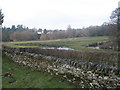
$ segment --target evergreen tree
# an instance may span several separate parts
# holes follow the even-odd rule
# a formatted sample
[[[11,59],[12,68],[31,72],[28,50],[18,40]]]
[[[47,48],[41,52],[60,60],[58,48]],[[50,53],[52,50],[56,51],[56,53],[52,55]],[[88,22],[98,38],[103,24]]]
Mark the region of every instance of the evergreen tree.
[[[2,9],[0,9],[0,24],[1,26],[4,20],[3,17],[4,19],[4,15],[2,13]]]

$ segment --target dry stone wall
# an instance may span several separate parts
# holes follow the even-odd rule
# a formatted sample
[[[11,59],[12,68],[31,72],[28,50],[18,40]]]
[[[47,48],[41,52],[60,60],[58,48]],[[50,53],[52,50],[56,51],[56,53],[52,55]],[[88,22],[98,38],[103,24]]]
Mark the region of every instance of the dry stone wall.
[[[51,75],[55,75],[76,85],[76,86],[84,88],[85,87],[93,88],[110,87],[119,87],[120,85],[120,79],[119,77],[115,75],[116,68],[114,67],[106,66],[101,64],[101,65],[96,63],[85,61],[87,62],[83,61],[74,60],[66,58],[60,58],[55,56],[43,55],[45,54],[41,55],[42,51],[36,52],[39,50],[35,49],[31,49],[31,50],[27,48],[17,48],[3,47],[3,53],[7,56],[12,60],[20,65],[23,65],[28,67],[33,70],[44,71],[45,71],[51,74]],[[44,54],[46,52],[45,50]],[[106,74],[110,73],[109,74],[109,75]],[[35,50],[37,51],[34,51]]]

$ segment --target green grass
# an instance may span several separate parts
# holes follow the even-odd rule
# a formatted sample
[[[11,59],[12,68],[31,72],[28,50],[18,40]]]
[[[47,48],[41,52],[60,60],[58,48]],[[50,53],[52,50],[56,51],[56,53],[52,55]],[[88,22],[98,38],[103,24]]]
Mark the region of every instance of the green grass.
[[[44,72],[45,73],[41,72],[33,71],[26,67],[20,66],[12,61],[5,57],[4,56],[2,60],[3,64],[3,68],[2,66],[3,72],[4,75],[6,72],[10,72],[14,74],[14,78],[17,82],[16,84],[12,84],[12,85],[7,82],[14,80],[12,78],[6,77],[8,78],[3,78],[3,84],[2,82],[3,88],[75,88],[75,86],[71,84],[66,81],[63,81],[55,76],[49,74]]]
[[[108,37],[83,37],[85,38],[80,38],[71,40],[71,43],[69,45],[70,48],[73,48],[77,50],[93,50],[91,49],[86,47],[86,45],[98,42],[101,42],[109,40]]]
[[[63,46],[75,49],[76,50],[94,50],[90,48],[85,47],[87,46],[86,45],[98,42],[101,42],[109,40],[108,37],[83,37],[79,38],[71,38],[65,39],[51,40],[37,41],[29,41],[15,42],[6,42],[2,44],[13,47],[19,47],[17,48],[22,47],[37,48],[41,48],[45,46],[35,45],[14,45],[17,44],[29,44],[31,43],[36,44],[34,43],[38,44],[48,45],[51,43],[53,43],[49,46],[52,47],[52,45],[57,47],[57,46],[60,47],[58,46]]]
[[[2,61],[1,50],[0,53],[0,75],[2,75]],[[2,87],[2,77],[0,77],[0,90]]]

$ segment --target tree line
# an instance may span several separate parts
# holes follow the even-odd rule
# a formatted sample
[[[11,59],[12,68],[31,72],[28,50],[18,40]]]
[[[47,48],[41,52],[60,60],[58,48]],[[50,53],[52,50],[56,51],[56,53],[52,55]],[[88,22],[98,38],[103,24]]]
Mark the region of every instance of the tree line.
[[[26,28],[22,26],[24,25],[17,25],[17,27],[14,26],[16,25],[12,25],[11,29],[9,26],[9,28],[3,27],[2,30],[2,41],[5,41],[3,42],[8,41],[22,41],[35,40],[38,38],[37,35],[37,34],[34,30],[27,28],[29,27]]]
[[[100,26],[90,26],[86,28],[78,29],[74,29],[70,28],[66,30],[54,30],[52,33],[48,34],[50,33],[46,34],[42,34],[40,39],[43,40],[57,39],[70,38],[86,37],[90,37],[105,36],[111,36],[112,32],[112,30],[116,28],[116,25],[114,24],[104,24]]]
[[[21,41],[36,40],[47,40],[56,39],[71,38],[85,37],[89,37],[104,36],[111,36],[111,34],[115,34],[116,32],[116,24],[104,24],[100,26],[91,26],[86,28],[78,29],[71,29],[73,28],[66,30],[46,30],[45,28],[45,32],[40,34],[40,36],[37,32],[37,30],[27,28],[23,28],[22,25],[17,25],[17,27],[13,26],[10,28],[3,27],[2,30],[2,41]]]
[[[70,38],[85,37],[89,37],[104,36],[112,36],[112,39],[115,38],[115,37],[117,33],[117,23],[115,23],[116,10],[115,9],[112,13],[110,19],[111,17],[111,22],[108,23],[104,23],[100,26],[90,26],[85,28],[79,29],[75,29],[70,27],[72,26],[68,25],[67,30],[50,30],[44,29],[44,33],[38,34],[36,30],[32,29],[29,29],[29,28],[22,25],[16,25],[18,26],[12,25],[10,29],[10,27],[2,27],[2,41],[21,41],[36,40],[46,40],[57,39]],[[1,26],[3,22],[3,17],[5,16],[1,13],[1,9],[0,12],[0,17],[2,17],[1,20]],[[40,29],[38,30],[43,30],[41,29]]]

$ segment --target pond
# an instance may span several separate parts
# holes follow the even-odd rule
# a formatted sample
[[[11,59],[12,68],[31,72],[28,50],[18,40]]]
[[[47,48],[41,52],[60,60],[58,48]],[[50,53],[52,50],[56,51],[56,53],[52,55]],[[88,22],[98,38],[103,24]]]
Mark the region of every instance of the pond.
[[[52,49],[65,50],[74,50],[74,49],[66,47],[50,47],[46,48],[41,48],[44,49]]]
[[[94,47],[87,47],[89,48],[96,49],[100,49],[100,47],[98,46]]]

